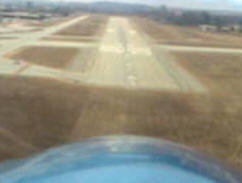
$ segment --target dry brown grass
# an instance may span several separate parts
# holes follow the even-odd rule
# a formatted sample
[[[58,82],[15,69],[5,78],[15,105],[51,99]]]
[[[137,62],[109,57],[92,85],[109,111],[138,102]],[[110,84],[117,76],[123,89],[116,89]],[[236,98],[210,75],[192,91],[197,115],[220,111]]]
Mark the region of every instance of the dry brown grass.
[[[76,120],[78,119],[82,104],[78,98],[83,95],[84,98],[88,93],[85,89],[78,92],[76,90],[73,86],[65,85],[52,81],[36,79],[29,79],[19,78],[13,79],[1,77],[0,82],[0,86],[1,90],[0,95],[0,100],[2,105],[0,111],[0,120],[1,128],[6,129],[11,133],[14,134],[16,139],[21,139],[28,144],[32,144],[37,149],[33,152],[38,152],[48,147],[66,142],[67,142],[68,136]],[[6,135],[1,133],[2,130],[0,130],[1,139],[8,139],[4,141],[1,140],[0,149],[0,159],[5,159],[9,157],[19,157],[28,155],[32,153],[32,149],[19,149],[14,152],[11,148],[19,146],[17,142],[5,137]],[[18,153],[22,151],[26,153]],[[1,148],[6,147],[8,148]]]
[[[190,53],[174,53],[175,57],[180,64],[188,70],[194,75],[201,80],[202,83],[208,87],[211,97],[211,102],[216,99],[218,102],[214,111],[210,117],[215,121],[216,120],[223,125],[227,124],[227,131],[230,131],[230,135],[224,137],[225,141],[221,139],[221,143],[228,144],[226,145],[228,149],[225,152],[229,150],[229,144],[234,144],[235,148],[229,152],[231,152],[229,159],[232,162],[242,165],[242,113],[241,115],[242,107],[241,103],[242,99],[242,54],[230,54],[226,53],[222,54],[210,53]],[[218,133],[219,127],[214,128],[214,133]]]
[[[1,127],[15,135],[17,139],[21,139],[28,144],[30,144],[37,149],[33,152],[22,148],[21,151],[25,152],[20,155],[9,148],[2,148],[6,144],[13,148],[17,146],[13,141],[5,140],[1,142],[0,150],[1,160],[17,157],[28,156],[29,154],[41,151],[46,148],[94,136],[116,134],[125,134],[144,135],[167,139],[188,145],[221,158],[226,161],[241,167],[241,153],[239,145],[241,140],[240,136],[242,131],[241,121],[242,117],[239,110],[231,112],[227,110],[227,103],[222,98],[215,96],[209,96],[185,94],[168,91],[153,91],[129,90],[109,88],[101,88],[86,86],[79,86],[57,82],[52,80],[46,80],[26,78],[14,78],[0,77],[0,84],[1,91],[0,96],[1,105],[0,110],[0,121]],[[5,138],[5,134],[0,133],[1,139]]]
[[[84,20],[82,20],[78,23],[60,31],[55,34],[55,35],[70,36],[94,36],[101,35],[106,25],[108,19],[106,16],[100,15],[93,15]]]
[[[198,46],[221,47],[242,48],[242,40],[241,36],[237,35],[233,35],[228,33],[215,33],[203,32],[198,29],[199,28],[191,27],[186,27],[164,24],[159,24],[153,21],[147,19],[137,18],[136,18],[132,20],[132,21],[136,27],[138,29],[144,32],[150,36],[156,43],[161,44],[181,45],[192,46]]]
[[[178,52],[173,54],[177,61],[186,68],[194,75],[198,77],[204,84],[208,86],[211,92],[217,95],[223,95],[242,96],[242,54],[216,53],[196,53],[188,52],[186,53],[182,52]]]
[[[28,47],[24,48],[19,51],[13,52],[12,54],[8,55],[11,59],[19,60],[23,60],[27,62],[39,65],[51,67],[61,69],[61,68],[65,68],[72,60],[78,52],[78,49],[73,48],[55,47],[39,47],[35,46],[37,47]]]

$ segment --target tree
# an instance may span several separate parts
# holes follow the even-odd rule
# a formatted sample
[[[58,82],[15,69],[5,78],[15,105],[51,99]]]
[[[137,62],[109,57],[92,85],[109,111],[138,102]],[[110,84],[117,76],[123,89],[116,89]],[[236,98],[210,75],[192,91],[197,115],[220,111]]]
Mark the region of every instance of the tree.
[[[205,24],[210,24],[211,22],[211,17],[209,13],[207,12],[203,12],[201,13],[202,23]]]
[[[26,5],[26,6],[30,11],[32,7],[33,9],[33,2],[29,1],[28,1]]]

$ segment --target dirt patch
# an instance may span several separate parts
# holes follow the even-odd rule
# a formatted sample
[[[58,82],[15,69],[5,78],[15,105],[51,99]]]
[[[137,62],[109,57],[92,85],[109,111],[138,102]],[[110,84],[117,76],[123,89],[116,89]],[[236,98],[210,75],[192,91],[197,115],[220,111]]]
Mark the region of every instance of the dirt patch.
[[[240,149],[242,128],[241,121],[242,118],[240,110],[231,112],[227,110],[227,104],[223,97],[215,96],[183,94],[174,92],[166,91],[161,92],[157,91],[130,90],[107,88],[98,88],[86,86],[80,86],[60,83],[55,81],[49,80],[25,78],[14,78],[0,77],[0,86],[1,90],[0,95],[0,120],[1,128],[16,136],[22,143],[25,142],[27,147],[20,150],[25,153],[20,154],[15,153],[11,148],[18,147],[14,140],[5,140],[0,143],[1,160],[25,156],[29,156],[29,154],[42,151],[46,148],[94,136],[116,134],[128,134],[152,136],[171,140],[188,145],[220,158],[237,166],[242,166],[241,157],[242,153]],[[0,133],[1,139],[8,139],[5,133]],[[35,152],[29,147],[35,147]]]
[[[78,49],[73,48],[55,47],[27,47],[7,55],[9,58],[17,60],[22,60],[31,63],[39,65],[51,67],[61,69],[61,68],[65,68],[72,60],[78,52]]]
[[[56,33],[55,34],[55,35],[70,36],[94,36],[101,35],[107,23],[108,17],[101,15],[94,15],[96,16],[91,16],[84,20],[82,20],[76,24],[71,26]]]
[[[134,18],[136,19],[132,19],[132,21],[136,27],[138,29],[149,35],[156,43],[161,44],[179,45],[190,46],[206,46],[213,47],[238,48],[242,48],[242,39],[240,35],[235,35],[227,33],[212,33],[200,31],[198,28],[194,27],[186,27],[164,24],[159,24],[153,21],[146,19],[138,18]]]

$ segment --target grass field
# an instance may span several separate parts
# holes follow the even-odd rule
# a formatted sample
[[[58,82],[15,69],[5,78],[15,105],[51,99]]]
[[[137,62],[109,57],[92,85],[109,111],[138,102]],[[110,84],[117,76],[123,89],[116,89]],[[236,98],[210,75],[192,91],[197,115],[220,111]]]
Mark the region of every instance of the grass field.
[[[55,35],[70,36],[94,36],[101,35],[103,30],[106,25],[108,19],[106,16],[100,15],[93,15],[84,20],[82,20],[78,23],[60,31],[56,33],[55,34]]]
[[[242,37],[239,35],[234,35],[227,33],[217,33],[203,32],[198,29],[199,28],[172,25],[164,24],[159,24],[151,20],[139,18],[134,18],[132,21],[137,29],[138,29],[144,32],[150,36],[156,43],[161,44],[181,45],[190,46],[202,46],[217,47],[221,47],[242,48]]]
[[[161,92],[157,91],[128,90],[109,88],[101,88],[86,86],[79,86],[61,83],[55,81],[32,78],[25,78],[1,77],[0,80],[0,123],[0,139],[7,139],[0,143],[1,160],[17,157],[28,156],[49,147],[95,136],[115,134],[125,134],[144,135],[162,138],[171,140],[188,145],[212,155],[220,158],[237,166],[242,166],[240,149],[242,128],[241,121],[242,117],[239,111],[230,111],[227,107],[227,102],[223,98],[212,95],[210,96],[185,94],[168,91]],[[22,149],[22,154],[8,148],[3,148],[6,144],[12,148],[17,147],[18,141],[9,141],[6,137],[6,132],[1,134],[1,131],[6,131],[14,135],[16,139],[21,140],[35,148],[34,150]]]
[[[51,67],[61,69],[61,68],[65,68],[72,60],[78,52],[78,49],[73,48],[55,47],[27,47],[12,53],[9,56],[11,59],[20,60],[39,65]]]

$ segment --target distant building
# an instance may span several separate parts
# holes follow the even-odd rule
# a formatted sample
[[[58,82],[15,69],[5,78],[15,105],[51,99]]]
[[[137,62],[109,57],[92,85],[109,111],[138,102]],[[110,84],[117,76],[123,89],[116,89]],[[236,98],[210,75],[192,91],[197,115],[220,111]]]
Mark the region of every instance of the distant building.
[[[237,32],[241,32],[242,30],[242,26],[238,24],[231,26],[233,27],[233,31]]]
[[[222,26],[220,29],[220,31],[227,32],[240,32],[242,29],[241,25],[237,24],[234,24],[230,25]]]
[[[199,27],[202,31],[207,32],[213,32],[217,31],[217,27],[213,25],[207,25],[203,24],[205,25],[199,25]]]
[[[173,12],[174,16],[181,17],[183,15],[183,11],[179,10],[174,10]]]
[[[232,32],[233,30],[232,26],[228,25],[224,26],[223,25],[220,29],[220,31],[225,32]]]
[[[200,30],[204,31],[205,32],[214,32],[218,31],[223,32],[241,32],[242,30],[242,26],[238,24],[234,24],[230,25],[219,26],[211,25],[199,25]]]

